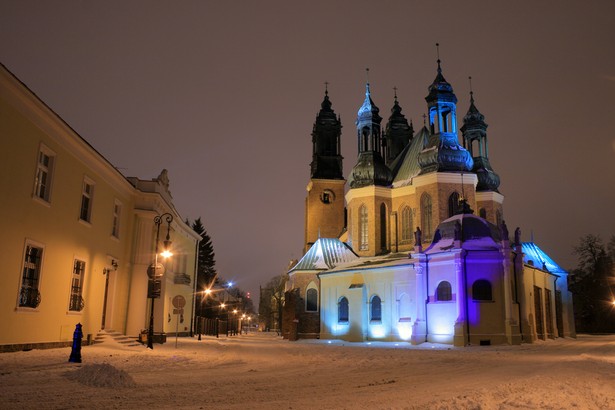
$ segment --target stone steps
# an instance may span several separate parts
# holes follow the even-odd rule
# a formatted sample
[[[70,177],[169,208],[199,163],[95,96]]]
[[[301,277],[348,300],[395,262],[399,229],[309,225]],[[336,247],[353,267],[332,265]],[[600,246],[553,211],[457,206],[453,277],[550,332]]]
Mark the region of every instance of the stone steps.
[[[142,344],[138,342],[138,340],[136,337],[128,336],[116,331],[110,330],[100,330],[97,334],[93,341],[93,344],[104,343],[115,343],[119,344],[123,346],[130,347],[142,346]]]

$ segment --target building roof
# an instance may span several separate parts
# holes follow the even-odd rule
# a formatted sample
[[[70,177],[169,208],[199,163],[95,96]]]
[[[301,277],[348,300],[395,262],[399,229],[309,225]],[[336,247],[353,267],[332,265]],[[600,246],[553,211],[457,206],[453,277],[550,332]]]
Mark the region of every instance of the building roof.
[[[426,254],[442,252],[447,251],[455,247],[455,241],[459,241],[461,248],[469,250],[497,250],[501,248],[501,234],[499,228],[482,218],[478,216],[468,213],[463,213],[452,216],[441,223],[434,234],[434,238],[430,246],[425,251]]]
[[[393,185],[395,187],[410,185],[413,177],[417,176],[421,172],[421,168],[418,159],[419,154],[428,143],[430,136],[428,129],[424,125],[415,135],[411,141],[397,158],[391,165],[394,174]]]
[[[560,273],[567,274],[567,272],[562,268],[540,248],[536,244],[532,242],[522,242],[523,262],[526,264],[533,265],[540,269],[546,270],[546,271],[557,274]]]
[[[351,249],[348,245],[336,238],[319,238],[297,264],[292,268],[290,272],[302,270],[325,270],[335,268],[336,266],[356,260],[358,257]]]

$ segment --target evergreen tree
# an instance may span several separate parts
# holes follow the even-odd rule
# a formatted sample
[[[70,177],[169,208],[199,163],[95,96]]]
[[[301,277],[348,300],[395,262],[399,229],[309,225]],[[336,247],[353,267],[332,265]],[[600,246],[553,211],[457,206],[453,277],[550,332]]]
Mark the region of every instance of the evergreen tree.
[[[214,312],[212,299],[205,297],[204,290],[212,287],[217,281],[215,266],[215,254],[213,248],[211,237],[207,233],[199,216],[191,225],[194,231],[201,236],[197,257],[198,261],[197,275],[196,316],[204,316],[208,317],[212,316]],[[187,219],[186,224],[190,225]]]
[[[214,252],[211,238],[206,231],[199,216],[192,224],[192,229],[202,238],[199,244],[197,280],[197,290],[202,291],[212,286],[216,277],[215,264],[215,254]]]

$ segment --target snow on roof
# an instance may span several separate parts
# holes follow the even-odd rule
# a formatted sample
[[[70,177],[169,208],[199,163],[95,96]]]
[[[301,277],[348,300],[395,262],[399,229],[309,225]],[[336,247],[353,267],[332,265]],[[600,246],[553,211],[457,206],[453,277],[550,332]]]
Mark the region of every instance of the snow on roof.
[[[532,242],[522,242],[523,259],[523,263],[533,265],[541,269],[547,270],[548,272],[555,273],[568,273],[562,268],[540,248],[536,244]]]
[[[359,258],[351,249],[348,245],[336,238],[319,238],[308,251],[294,267],[290,271],[307,270],[322,270],[331,269],[341,264],[348,263]]]

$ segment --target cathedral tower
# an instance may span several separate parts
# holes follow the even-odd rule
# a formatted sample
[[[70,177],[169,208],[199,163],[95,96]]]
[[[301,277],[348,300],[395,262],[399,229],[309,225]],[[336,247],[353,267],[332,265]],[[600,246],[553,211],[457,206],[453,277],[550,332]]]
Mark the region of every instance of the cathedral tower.
[[[402,110],[398,102],[396,90],[395,91],[394,102],[389,119],[386,126],[385,137],[386,146],[385,147],[385,159],[386,165],[390,167],[393,162],[397,157],[410,142],[414,133],[412,123],[408,124],[407,118],[401,112]]]
[[[477,205],[479,215],[497,226],[501,225],[503,218],[503,212],[502,208],[503,196],[499,193],[498,189],[500,182],[500,178],[493,170],[490,164],[488,156],[487,129],[488,125],[484,122],[484,116],[475,106],[472,89],[470,92],[470,106],[467,113],[463,119],[463,125],[461,129],[464,141],[464,145],[468,150],[473,158],[474,164],[472,170],[477,176],[478,182],[476,188]]]
[[[367,256],[387,253],[390,249],[389,224],[389,216],[391,209],[390,188],[393,178],[392,172],[387,166],[382,155],[384,146],[381,133],[381,119],[378,108],[371,99],[369,81],[366,85],[365,99],[359,110],[356,121],[358,141],[358,158],[349,178],[349,190],[346,196],[350,223],[348,227],[349,239],[353,249],[361,256]]]
[[[344,190],[345,180],[343,176],[341,149],[341,121],[332,109],[332,105],[326,88],[324,98],[314,124],[312,134],[313,152],[312,156],[310,181],[307,186],[305,225],[305,235],[304,252],[306,252],[319,237],[336,238],[341,234],[344,227]]]

